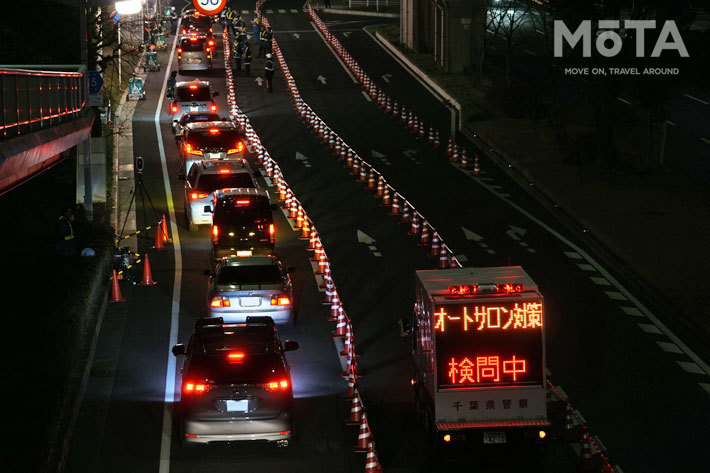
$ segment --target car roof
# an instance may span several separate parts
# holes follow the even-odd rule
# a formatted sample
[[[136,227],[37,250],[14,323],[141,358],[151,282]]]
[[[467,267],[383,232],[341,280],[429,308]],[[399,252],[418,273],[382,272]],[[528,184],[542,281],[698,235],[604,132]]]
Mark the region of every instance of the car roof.
[[[202,160],[195,163],[199,166],[198,169],[202,174],[216,174],[220,173],[220,170],[227,168],[233,173],[240,173],[245,172],[250,173],[251,171],[247,161],[243,158],[239,158],[235,159],[230,159],[224,160],[220,159]]]
[[[257,256],[253,255],[251,256],[230,256],[222,258],[219,263],[221,267],[232,266],[276,266],[279,264],[279,260],[274,256]]]
[[[236,196],[259,196],[268,198],[268,193],[265,189],[251,188],[226,188],[222,189],[215,190],[215,197],[219,199],[220,198]]]
[[[207,81],[195,80],[191,80],[193,81],[181,81],[176,83],[175,86],[176,88],[183,87],[188,87],[191,85],[196,85],[199,87],[210,87],[210,83]]]
[[[211,128],[217,128],[231,130],[238,130],[237,126],[231,121],[223,121],[221,120],[219,121],[193,122],[186,124],[186,129],[193,130],[197,130]]]

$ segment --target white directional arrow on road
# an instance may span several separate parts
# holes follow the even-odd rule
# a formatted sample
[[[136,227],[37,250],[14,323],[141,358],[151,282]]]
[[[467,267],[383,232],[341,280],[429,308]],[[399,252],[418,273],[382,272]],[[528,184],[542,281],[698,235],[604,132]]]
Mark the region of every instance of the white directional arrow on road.
[[[417,154],[418,152],[417,150],[411,149],[406,149],[403,153],[406,157],[411,158]]]
[[[386,155],[375,150],[371,150],[372,157],[381,160],[384,164],[388,165],[392,165],[386,157]]]
[[[311,166],[309,162],[309,158],[299,152],[296,152],[296,160],[301,161],[302,161],[305,167],[309,167],[310,168]]]
[[[350,32],[344,32],[343,35],[344,37],[349,38],[350,34]]]
[[[487,244],[483,242],[484,238],[465,227],[462,226],[461,228],[463,232],[466,239],[478,243],[479,246],[489,254],[495,254],[496,252],[489,248]],[[457,255],[459,262],[464,263]]]
[[[297,39],[301,38],[300,37],[300,34],[298,33],[293,33],[293,36]]]
[[[326,81],[327,79],[321,75],[320,74],[317,78],[317,80],[321,82],[324,86],[326,83]]]
[[[262,86],[263,82],[263,78],[259,77],[256,77],[255,80],[255,82],[257,82],[259,86]]]
[[[374,244],[376,240],[360,230],[357,230],[357,237],[359,243],[363,243],[368,246],[368,247],[375,257],[381,257],[382,255],[378,250],[375,244]]]
[[[390,80],[392,76],[392,74],[386,74],[382,75],[382,77],[385,82],[390,83]]]
[[[525,248],[527,252],[532,253],[536,253],[536,249],[530,248],[526,242],[522,241],[522,237],[523,237],[527,230],[522,228],[511,225],[509,225],[509,229],[506,233],[509,237],[517,242],[521,247]]]

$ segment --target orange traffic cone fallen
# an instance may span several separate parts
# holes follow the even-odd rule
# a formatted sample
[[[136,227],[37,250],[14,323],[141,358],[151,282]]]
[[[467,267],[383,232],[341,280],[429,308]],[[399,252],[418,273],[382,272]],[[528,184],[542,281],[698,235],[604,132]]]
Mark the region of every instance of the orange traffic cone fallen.
[[[173,243],[172,239],[169,236],[167,229],[167,222],[165,214],[162,214],[161,225],[162,235],[163,239],[163,243]]]
[[[112,289],[111,296],[109,300],[110,303],[125,302],[125,300],[122,296],[117,276],[117,273],[115,269],[113,269],[112,278]]]
[[[145,259],[143,269],[143,276],[142,280],[138,285],[147,286],[152,286],[158,283],[152,279],[152,274],[149,261],[148,255],[146,252]]]

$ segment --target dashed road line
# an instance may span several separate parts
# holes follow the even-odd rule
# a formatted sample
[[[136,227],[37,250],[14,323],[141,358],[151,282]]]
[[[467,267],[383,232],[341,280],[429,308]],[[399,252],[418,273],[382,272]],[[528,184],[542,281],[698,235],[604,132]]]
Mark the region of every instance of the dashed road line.
[[[710,383],[698,383],[702,389],[703,388],[709,395],[710,393]]]
[[[622,306],[621,309],[628,315],[630,315],[638,317],[644,317],[643,313],[637,308],[635,307],[630,307]]]
[[[372,102],[372,98],[363,90],[361,90],[362,95],[364,96],[367,101]]]
[[[682,94],[686,97],[690,99],[698,102],[705,105],[710,105],[710,103],[706,101],[699,98],[693,96],[689,94]]]
[[[627,300],[625,296],[619,292],[615,291],[604,291],[609,298],[613,300],[618,300],[623,301]]]
[[[602,286],[611,286],[611,283],[606,279],[602,277],[600,277],[590,276],[590,279],[596,284]]]
[[[535,31],[539,34],[544,36],[545,34],[544,32],[538,29],[535,29]]]
[[[617,98],[619,101],[628,105],[629,105],[633,104],[629,101],[621,97],[617,97]]]
[[[668,120],[667,119],[666,123],[671,126],[677,126],[677,124],[675,122]]]
[[[573,259],[583,259],[583,257],[578,253],[577,252],[565,251],[564,253],[568,258]]]
[[[702,137],[701,136],[700,140],[707,144],[710,144],[710,140],[706,138]]]
[[[537,55],[533,52],[527,49],[524,49],[524,52],[528,54],[528,55],[535,56]]]
[[[701,375],[706,374],[705,373],[702,368],[695,363],[691,362],[683,361],[676,361],[679,366],[687,372],[694,374],[699,374]]]
[[[278,9],[278,12],[281,13],[286,13],[286,10],[284,9]]]
[[[584,263],[580,263],[576,265],[584,271],[596,271],[596,268],[593,266],[589,264]]]
[[[290,9],[290,12],[293,13],[298,13],[298,10],[296,9]]]
[[[650,334],[654,334],[661,335],[662,333],[659,328],[655,325],[654,324],[642,323],[638,323],[637,325],[645,332]]]
[[[681,349],[676,345],[674,343],[666,342],[657,342],[657,343],[662,350],[666,352],[671,353],[681,354],[683,353]]]

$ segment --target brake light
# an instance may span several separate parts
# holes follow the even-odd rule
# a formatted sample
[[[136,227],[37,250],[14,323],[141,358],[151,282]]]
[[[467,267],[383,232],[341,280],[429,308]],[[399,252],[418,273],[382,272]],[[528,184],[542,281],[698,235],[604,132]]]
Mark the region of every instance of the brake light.
[[[187,143],[184,147],[186,153],[192,155],[203,156],[203,151],[195,149],[193,149],[191,144]]]
[[[178,53],[182,53],[183,52],[182,48],[178,48],[177,51]]]
[[[176,105],[172,105],[171,110],[172,113],[177,113],[178,109],[178,106]]]
[[[273,223],[269,225],[269,233],[270,243],[273,244],[274,242],[274,240],[275,228]]]
[[[229,149],[227,153],[228,155],[240,153],[244,151],[245,150],[245,146],[243,142],[239,141],[235,146],[237,147],[230,149]]]
[[[195,90],[199,87],[196,85],[189,85],[189,89],[194,90]]]
[[[236,205],[248,205],[250,204],[250,200],[237,200],[236,203]]]
[[[210,53],[212,49],[209,47],[207,47],[206,50],[207,54],[208,53]],[[209,58],[209,54],[208,55]]]
[[[226,168],[220,168],[218,172],[220,173],[218,174],[228,174],[232,171],[230,169]]]
[[[242,352],[228,352],[227,357],[228,361],[233,362],[239,362],[244,360],[245,356],[246,355]]]
[[[210,194],[206,193],[202,193],[194,192],[190,194],[191,201],[192,200],[197,200],[202,199],[208,196]]]
[[[209,40],[208,42],[209,46],[212,46],[216,43],[212,40]]]
[[[210,306],[215,308],[224,307],[230,307],[231,305],[230,301],[228,297],[216,297],[211,300],[210,305]]]
[[[219,232],[219,229],[217,225],[213,225],[211,234],[212,234],[213,245],[218,243]]]
[[[197,41],[197,38],[193,36],[193,37],[190,38],[190,41],[193,42]]]
[[[210,134],[219,134],[220,132],[221,131],[217,128],[210,128],[209,131]]]
[[[290,305],[291,302],[289,297],[285,296],[281,296],[273,295],[271,299],[271,306],[276,305],[283,306]]]
[[[211,105],[211,111],[216,112],[217,110],[217,105],[213,102]]]
[[[268,382],[264,384],[264,388],[268,391],[286,391],[289,387],[289,382],[286,378],[281,380],[276,380]]]
[[[188,395],[203,394],[209,391],[211,388],[210,384],[205,383],[190,381],[184,381],[183,384],[183,393]]]

